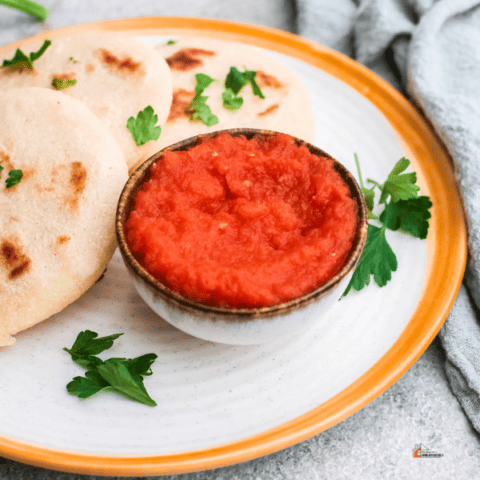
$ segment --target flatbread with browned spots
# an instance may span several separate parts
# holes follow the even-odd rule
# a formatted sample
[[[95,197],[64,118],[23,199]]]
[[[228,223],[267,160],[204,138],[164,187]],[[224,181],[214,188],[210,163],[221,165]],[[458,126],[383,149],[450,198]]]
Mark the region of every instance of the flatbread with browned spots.
[[[155,140],[151,141],[142,146],[137,146],[126,126],[128,118],[134,116],[150,104],[158,116],[159,126],[164,123],[169,113],[172,97],[172,91],[170,70],[164,60],[152,47],[129,35],[122,33],[96,31],[64,36],[55,36],[46,51],[34,64],[34,70],[10,68],[0,68],[0,91],[13,87],[37,86],[53,89],[52,82],[55,78],[63,80],[76,80],[76,84],[60,91],[80,100],[89,108],[109,127],[119,143],[125,155],[129,168],[133,168],[158,150]],[[27,54],[40,48],[43,41],[35,40],[21,46],[22,51]],[[1,55],[0,64],[3,59],[11,59],[15,51],[9,51]]]
[[[163,128],[159,144],[162,148],[186,138],[199,134],[230,128],[246,127],[272,130],[287,133],[313,143],[315,132],[315,122],[312,104],[307,89],[293,72],[275,60],[263,54],[255,47],[228,41],[205,38],[181,38],[173,44],[163,44],[156,47],[170,66],[173,84],[173,99],[169,117]],[[249,84],[239,94],[245,100],[242,106],[237,112],[223,108],[222,99],[225,78],[233,65],[242,72],[246,69],[257,71],[256,80],[266,99],[255,96]],[[194,75],[198,73],[204,73],[217,80],[206,89],[203,95],[208,96],[207,104],[218,118],[220,123],[209,127],[197,121],[191,121],[188,106],[194,96],[196,81]]]
[[[114,225],[115,210],[120,193],[128,177],[126,162],[118,143],[105,125],[79,101],[62,93],[41,88],[23,88],[11,90],[0,98],[0,157],[2,169],[0,173],[0,347],[14,343],[13,335],[50,317],[81,296],[103,273],[116,247]],[[6,182],[12,170],[21,170],[23,175],[19,184],[7,188]]]

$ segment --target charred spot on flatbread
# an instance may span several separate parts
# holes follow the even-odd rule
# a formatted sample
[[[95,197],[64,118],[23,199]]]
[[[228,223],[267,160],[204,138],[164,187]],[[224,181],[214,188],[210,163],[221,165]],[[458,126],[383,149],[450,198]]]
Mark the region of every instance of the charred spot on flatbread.
[[[35,69],[31,69],[20,66],[20,64],[15,64],[7,66],[0,68],[0,77],[4,76],[6,77],[18,75],[33,77],[37,77],[38,73]]]
[[[185,71],[191,70],[198,67],[203,65],[203,60],[199,57],[204,56],[215,56],[216,54],[214,51],[196,48],[185,48],[180,50],[171,56],[165,59],[167,63],[172,70]]]
[[[255,79],[259,87],[264,87],[279,88],[283,87],[283,84],[273,75],[268,74],[258,69]]]
[[[97,65],[90,63],[85,66],[85,70],[87,73],[91,73],[95,71]]]
[[[8,277],[10,280],[14,280],[28,271],[31,261],[27,254],[24,251],[17,238],[14,237],[3,239],[0,244],[0,257],[2,261],[2,265],[8,272]]]
[[[259,116],[265,116],[276,111],[279,107],[280,106],[278,103],[272,105],[265,110],[256,114]]]
[[[189,111],[188,107],[194,97],[195,92],[183,89],[179,89],[174,91],[170,113],[167,119],[167,122],[171,122],[179,118],[184,117],[189,117],[193,111]]]
[[[52,81],[54,79],[59,79],[65,81],[70,80],[74,80],[76,76],[77,75],[73,72],[69,72],[71,73],[56,74],[52,74],[51,77]]]
[[[10,159],[10,155],[3,151],[0,151],[0,158],[1,166],[6,170],[14,170],[14,168],[13,164]]]
[[[62,235],[57,237],[56,241],[58,245],[62,245],[68,243],[71,239],[71,237],[67,235]]]
[[[77,161],[70,164],[70,182],[71,192],[67,199],[69,203],[72,208],[77,208],[79,200],[86,185],[87,177],[87,171],[84,165],[80,162]]]
[[[125,74],[143,76],[145,73],[142,68],[142,63],[134,61],[130,56],[125,56],[122,58],[117,57],[116,55],[106,49],[100,49],[97,51],[101,62],[113,71]]]

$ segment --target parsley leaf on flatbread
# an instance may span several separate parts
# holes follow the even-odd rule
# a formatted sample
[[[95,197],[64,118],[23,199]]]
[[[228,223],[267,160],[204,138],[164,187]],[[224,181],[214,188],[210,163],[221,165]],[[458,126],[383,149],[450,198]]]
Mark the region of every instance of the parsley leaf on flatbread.
[[[6,188],[10,188],[20,183],[21,180],[23,176],[23,174],[22,170],[18,169],[19,170],[10,170],[9,173],[9,177],[6,181]]]
[[[69,80],[65,80],[58,78],[54,78],[52,81],[52,86],[57,90],[62,90],[75,85],[78,81],[75,79]]]
[[[245,86],[250,83],[252,87],[253,94],[263,99],[265,98],[255,79],[257,72],[244,69],[244,72],[240,72],[236,67],[230,67],[229,73],[227,75],[224,83],[225,87],[225,91],[222,94],[223,104],[224,108],[236,110],[242,106],[243,102],[243,98],[238,95]]]
[[[132,134],[134,140],[137,146],[143,145],[151,140],[158,140],[161,133],[161,127],[156,125],[158,121],[158,115],[155,114],[153,109],[150,105],[138,113],[136,118],[132,116],[127,120],[127,128]]]
[[[226,89],[222,94],[223,106],[228,109],[236,110],[240,108],[243,104],[243,98],[239,96],[236,96],[234,93],[231,89]]]
[[[216,80],[205,74],[200,73],[195,75],[196,80],[195,95],[191,102],[188,106],[188,110],[192,112],[190,120],[195,121],[199,121],[208,126],[213,126],[219,122],[218,117],[213,114],[210,108],[206,103],[208,96],[203,96],[202,94],[207,87]]]
[[[4,60],[1,67],[8,67],[20,69],[26,68],[30,70],[34,69],[33,63],[39,58],[43,55],[46,50],[51,44],[51,40],[45,40],[41,48],[36,52],[32,52],[27,56],[22,50],[18,48],[15,53],[13,58],[9,60]]]

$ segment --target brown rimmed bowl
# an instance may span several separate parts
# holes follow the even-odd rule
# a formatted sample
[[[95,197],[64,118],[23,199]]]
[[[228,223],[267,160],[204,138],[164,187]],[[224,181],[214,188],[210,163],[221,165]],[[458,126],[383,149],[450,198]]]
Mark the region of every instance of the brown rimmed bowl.
[[[350,190],[352,198],[356,201],[358,208],[356,232],[351,248],[342,266],[334,276],[324,285],[288,302],[261,308],[245,308],[239,309],[210,306],[185,297],[165,285],[152,276],[133,255],[127,242],[125,226],[134,207],[137,194],[149,179],[152,165],[161,160],[166,152],[187,150],[196,146],[199,141],[213,137],[221,133],[228,133],[233,136],[245,136],[248,140],[257,135],[267,137],[278,133],[273,131],[242,128],[219,131],[195,136],[177,143],[162,150],[148,159],[133,172],[123,190],[119,200],[116,216],[116,233],[121,254],[136,289],[145,302],[162,318],[179,329],[198,338],[220,343],[245,345],[265,343],[293,332],[320,318],[341,296],[348,284],[362,253],[367,235],[367,210],[361,190],[353,176],[342,164],[320,149],[300,139],[294,138],[298,146],[306,146],[312,154],[333,159],[334,167]]]

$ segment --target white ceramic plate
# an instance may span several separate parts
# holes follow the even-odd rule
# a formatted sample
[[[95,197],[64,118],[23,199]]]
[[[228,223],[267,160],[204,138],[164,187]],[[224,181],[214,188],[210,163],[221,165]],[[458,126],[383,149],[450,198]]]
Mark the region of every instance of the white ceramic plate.
[[[465,263],[465,231],[458,197],[445,151],[421,117],[398,93],[369,71],[338,54],[294,36],[268,29],[215,21],[188,19],[140,19],[97,24],[97,28],[133,31],[151,45],[182,34],[211,36],[254,43],[295,71],[306,84],[312,96],[316,118],[316,144],[355,172],[354,153],[359,154],[364,176],[382,181],[401,156],[408,156],[419,176],[423,194],[430,195],[435,205],[428,242],[389,231],[387,236],[400,264],[390,283],[382,289],[372,285],[360,292],[352,292],[317,323],[282,340],[259,346],[230,346],[201,341],[180,332],[155,315],[137,295],[117,252],[104,278],[76,302],[47,321],[16,336],[17,344],[0,351],[0,454],[28,463],[64,470],[113,475],[138,475],[175,473],[211,468],[260,456],[301,441],[341,421],[380,394],[400,376],[426,348],[442,324],[459,287]],[[145,386],[159,406],[152,408],[137,404],[110,393],[82,401],[68,394],[65,385],[75,376],[85,374],[61,348],[71,346],[80,330],[95,330],[100,336],[124,332],[112,348],[102,356],[132,357],[147,353],[157,353],[152,376],[146,377]],[[455,262],[442,261],[442,252],[447,253]],[[439,281],[439,271],[448,279]]]

